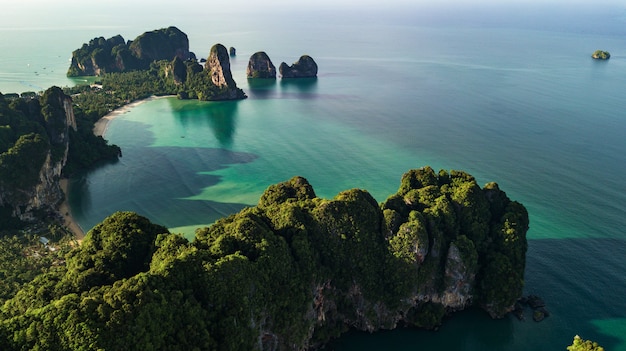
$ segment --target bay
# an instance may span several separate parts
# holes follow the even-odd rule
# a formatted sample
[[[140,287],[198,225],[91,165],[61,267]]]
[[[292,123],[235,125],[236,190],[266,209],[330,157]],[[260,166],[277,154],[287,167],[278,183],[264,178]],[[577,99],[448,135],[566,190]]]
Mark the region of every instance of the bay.
[[[366,188],[380,202],[397,189],[402,172],[429,164],[436,169],[463,169],[474,175],[481,185],[492,180],[529,210],[531,221],[525,292],[538,294],[547,301],[551,316],[540,324],[508,318],[494,321],[478,309],[455,314],[436,332],[405,329],[371,334],[352,332],[328,346],[328,350],[423,349],[487,350],[564,349],[576,334],[598,341],[608,350],[626,350],[625,254],[626,172],[626,101],[621,93],[626,82],[624,6],[594,8],[579,6],[457,7],[436,8],[420,5],[386,8],[364,7],[350,12],[275,6],[259,15],[231,7],[212,17],[206,9],[169,14],[160,2],[146,10],[151,16],[138,16],[141,6],[135,4],[122,14],[103,7],[96,13],[83,8],[75,26],[59,26],[55,20],[39,22],[49,28],[8,26],[0,30],[4,43],[11,43],[15,29],[50,48],[49,53],[26,45],[10,44],[37,67],[56,67],[46,80],[22,70],[23,62],[5,50],[0,57],[0,89],[73,84],[62,73],[70,52],[94,36],[122,34],[128,40],[146,30],[175,25],[188,34],[194,51],[202,58],[216,41],[239,49],[231,63],[236,82],[250,97],[238,102],[187,102],[169,98],[143,103],[110,124],[106,138],[124,148],[121,161],[72,179],[70,197],[72,212],[86,230],[116,210],[134,210],[191,238],[196,227],[206,225],[245,206],[254,205],[266,187],[296,175],[307,177],[320,197],[330,197],[347,188]],[[318,79],[290,83],[285,81],[249,81],[244,77],[248,56],[259,50],[266,51],[275,64],[294,62],[302,53],[312,55],[321,69]],[[607,62],[595,62],[588,57],[595,49],[609,50],[613,57]],[[24,76],[9,80],[1,72],[16,72]]]

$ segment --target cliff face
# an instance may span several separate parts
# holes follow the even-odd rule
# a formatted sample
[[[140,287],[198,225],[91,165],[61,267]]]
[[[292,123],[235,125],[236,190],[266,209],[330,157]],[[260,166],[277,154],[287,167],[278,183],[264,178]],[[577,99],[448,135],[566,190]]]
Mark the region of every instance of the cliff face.
[[[186,34],[175,27],[170,27],[143,33],[134,40],[126,43],[120,35],[107,39],[103,37],[95,38],[72,53],[72,59],[67,76],[99,76],[106,73],[119,72],[148,68],[151,62],[158,60],[171,60],[177,57],[183,60],[191,58],[193,54],[189,50],[189,42]]]
[[[261,272],[270,272],[266,296],[258,282],[249,282],[255,293],[242,295],[251,305],[249,311],[250,327],[258,336],[257,350],[300,350],[321,345],[349,328],[366,331],[395,328],[400,324],[432,329],[441,324],[445,315],[475,305],[481,306],[496,319],[511,311],[522,292],[528,216],[523,206],[511,200],[492,182],[482,190],[470,175],[458,171],[436,173],[428,167],[404,174],[399,191],[380,205],[365,191],[356,189],[344,191],[331,200],[318,199],[306,179],[298,177],[267,189],[256,208],[220,221],[196,236],[198,245],[221,255],[237,252],[258,266]],[[270,259],[263,246],[275,257],[291,257],[280,264],[265,266]],[[286,317],[275,304],[283,305],[295,314]],[[284,318],[294,318],[289,326],[281,323]],[[240,298],[232,294],[233,303]],[[286,292],[281,286],[290,286]]]
[[[220,90],[220,93],[213,97],[214,100],[225,100],[240,99],[246,96],[245,95],[242,90],[238,88],[232,76],[232,73],[230,67],[230,62],[228,50],[221,44],[215,44],[211,49],[204,69],[207,73],[211,80],[212,84]]]
[[[312,78],[317,76],[318,68],[316,63],[313,58],[307,55],[303,55],[295,63],[290,66],[283,61],[279,67],[279,71],[283,79],[284,78]]]
[[[66,255],[66,269],[55,270],[45,279],[37,279],[0,307],[0,335],[24,335],[20,338],[6,338],[9,350],[46,349],[59,342],[58,335],[63,335],[63,349],[167,349],[173,342],[184,349],[263,350],[310,350],[351,329],[373,331],[401,326],[436,328],[446,315],[471,305],[483,306],[492,316],[502,317],[522,294],[528,215],[523,206],[511,200],[492,182],[481,189],[469,174],[456,171],[436,173],[429,167],[410,171],[403,175],[399,191],[380,204],[365,190],[351,188],[330,199],[319,199],[306,179],[299,177],[268,187],[257,204],[196,231],[193,243],[133,213],[119,212],[106,219],[88,233],[82,245]],[[32,333],[28,326],[46,321],[46,333]]]
[[[228,88],[232,87],[236,87],[230,68],[230,62],[227,49],[222,44],[215,44],[210,51],[205,68],[208,72],[214,85],[220,88],[224,87]]]
[[[248,78],[276,78],[276,69],[269,57],[265,52],[257,52],[250,57],[246,72]]]
[[[39,121],[41,127],[33,126],[33,130],[39,130],[39,133],[33,133],[22,136],[8,151],[0,156],[0,166],[1,170],[10,169],[9,174],[0,171],[0,206],[11,209],[9,215],[24,221],[29,221],[34,219],[33,211],[53,211],[58,202],[62,200],[63,194],[59,186],[59,179],[63,168],[67,161],[69,145],[69,128],[76,130],[76,123],[70,97],[66,95],[57,87],[51,87],[39,99],[41,108],[35,112],[35,116],[28,116],[29,119]]]

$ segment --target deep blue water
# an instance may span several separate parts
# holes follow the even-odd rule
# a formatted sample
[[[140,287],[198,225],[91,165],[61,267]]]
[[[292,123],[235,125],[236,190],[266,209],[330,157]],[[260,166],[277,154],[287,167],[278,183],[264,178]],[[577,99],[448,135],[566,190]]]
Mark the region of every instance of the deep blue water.
[[[149,10],[152,15],[131,22],[134,11],[108,17],[104,9],[98,16],[110,19],[92,27],[94,13],[78,18],[80,29],[54,26],[54,39],[64,51],[62,61],[51,58],[47,66],[64,67],[71,51],[94,36],[123,34],[127,40],[147,30],[175,24],[189,35],[193,51],[202,58],[216,42],[239,49],[231,63],[235,80],[250,98],[235,102],[205,103],[162,99],[143,104],[111,123],[106,138],[124,148],[121,161],[72,180],[70,197],[73,213],[86,230],[116,210],[133,210],[192,238],[194,229],[255,202],[266,187],[299,174],[309,179],[319,196],[331,197],[341,190],[357,187],[369,190],[379,202],[397,190],[402,172],[426,165],[438,168],[467,170],[482,184],[495,180],[511,198],[522,202],[531,214],[525,291],[543,296],[552,315],[540,324],[508,318],[494,322],[478,309],[453,315],[438,332],[403,330],[370,334],[351,332],[328,347],[334,350],[487,350],[563,350],[576,334],[599,341],[607,350],[626,350],[626,259],[626,137],[626,100],[622,91],[626,83],[626,19],[624,6],[594,8],[578,6],[453,7],[359,8],[352,11],[283,11],[278,7],[259,15],[229,10],[211,18],[208,9],[169,14],[157,4]],[[249,81],[244,77],[248,57],[258,50],[265,50],[276,65],[293,62],[302,54],[311,54],[320,68],[318,79],[299,81]],[[0,72],[0,87],[22,87],[29,77],[39,84],[27,71],[11,82]],[[609,62],[595,62],[589,57],[595,49],[611,51]],[[62,74],[49,74],[48,79],[62,85],[71,83]],[[33,28],[21,30],[34,38],[52,32]],[[2,53],[8,68],[15,57]]]

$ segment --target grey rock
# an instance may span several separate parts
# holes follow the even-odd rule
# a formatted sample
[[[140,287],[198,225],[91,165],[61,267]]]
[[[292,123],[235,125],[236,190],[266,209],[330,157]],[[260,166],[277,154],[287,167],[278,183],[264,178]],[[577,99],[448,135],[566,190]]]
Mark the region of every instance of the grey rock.
[[[283,61],[279,67],[279,71],[282,78],[308,78],[317,77],[318,67],[315,61],[311,57],[307,55],[303,55],[295,63],[290,66]]]

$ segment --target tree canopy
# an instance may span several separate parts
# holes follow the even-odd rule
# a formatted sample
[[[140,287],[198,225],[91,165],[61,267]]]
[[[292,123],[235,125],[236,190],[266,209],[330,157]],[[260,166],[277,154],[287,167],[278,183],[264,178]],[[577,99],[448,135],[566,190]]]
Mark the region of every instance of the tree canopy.
[[[54,270],[46,271],[11,290],[17,292],[0,307],[0,347],[4,350],[33,349],[60,350],[100,349],[149,349],[246,350],[299,349],[321,344],[351,328],[370,331],[393,328],[400,322],[429,329],[441,324],[445,314],[477,303],[494,316],[503,316],[521,294],[528,219],[523,206],[511,200],[493,183],[481,189],[470,175],[456,171],[436,173],[428,167],[404,174],[399,191],[379,205],[365,189],[349,189],[330,199],[319,199],[306,179],[299,177],[268,187],[255,207],[247,208],[198,231],[192,242],[132,212],[117,212],[92,229],[81,246],[66,254],[64,264]]]

